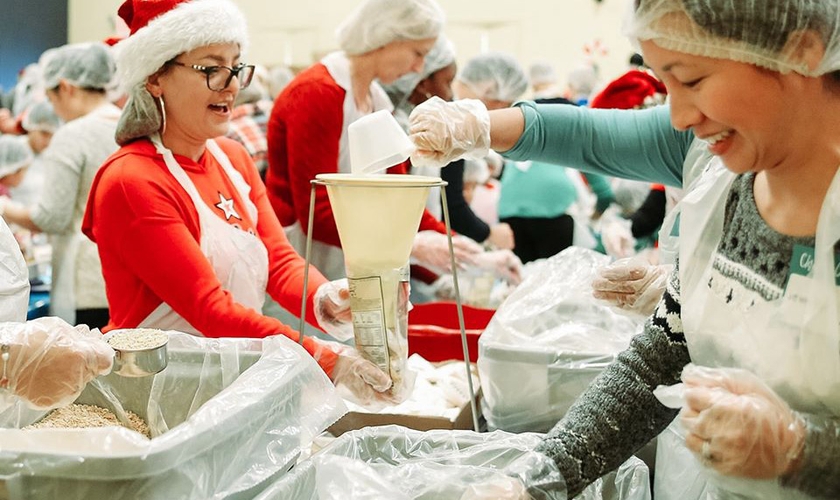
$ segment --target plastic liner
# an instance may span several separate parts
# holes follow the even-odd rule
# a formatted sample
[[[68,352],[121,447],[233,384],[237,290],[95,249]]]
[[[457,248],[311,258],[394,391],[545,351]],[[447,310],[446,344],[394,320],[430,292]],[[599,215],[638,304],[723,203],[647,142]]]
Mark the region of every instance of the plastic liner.
[[[563,416],[574,401],[597,375],[621,352],[627,348],[632,337],[642,331],[644,318],[613,309],[608,302],[593,298],[591,285],[598,268],[607,264],[611,258],[587,249],[571,247],[538,265],[500,307],[479,340],[478,368],[483,389],[482,410],[489,428],[517,432],[525,431],[546,432]]]
[[[525,485],[540,484],[541,488],[531,489],[530,493],[540,498],[566,500],[565,485],[553,461],[532,450],[543,437],[537,433],[512,434],[501,431],[479,434],[469,431],[437,431],[421,432],[396,426],[363,429],[345,434],[264,491],[256,500],[300,499],[304,500],[363,499],[430,500],[527,499]],[[589,500],[650,500],[650,492],[647,467],[638,459],[632,458],[614,472],[590,485],[578,498]]]
[[[308,447],[312,439],[347,411],[330,381],[311,357],[297,344],[281,335],[264,339],[207,339],[174,332],[170,335],[168,368],[154,377],[126,378],[111,374],[88,386],[76,402],[95,404],[114,410],[115,401],[146,419],[152,430],[152,440],[124,428],[18,430],[44,416],[44,412],[27,411],[21,404],[0,413],[0,474],[10,499],[59,498],[63,500],[100,498],[117,499],[251,499],[294,465],[302,447]]]

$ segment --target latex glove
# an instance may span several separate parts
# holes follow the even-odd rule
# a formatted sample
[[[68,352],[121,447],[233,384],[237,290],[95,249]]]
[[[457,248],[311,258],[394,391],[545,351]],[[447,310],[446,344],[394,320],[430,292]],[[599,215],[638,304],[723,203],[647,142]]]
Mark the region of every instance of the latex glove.
[[[602,218],[601,237],[606,253],[611,256],[617,258],[624,258],[632,256],[634,254],[636,239],[632,236],[631,227],[631,220],[615,217],[608,220]]]
[[[435,297],[437,300],[446,301],[455,301],[454,279],[452,274],[443,274],[438,277],[431,286]]]
[[[512,284],[517,285],[522,281],[522,264],[519,258],[509,250],[497,250],[495,251],[490,251],[477,255],[474,259],[475,266],[487,270],[493,271],[497,277],[504,279]]]
[[[4,196],[0,196],[0,217],[4,216],[7,207],[11,205],[14,205],[14,203],[10,198],[9,196],[3,195]]]
[[[460,498],[460,500],[530,500],[531,498],[522,482],[518,478],[502,475],[497,475],[487,481],[482,483],[470,484]]]
[[[45,410],[68,405],[76,399],[90,380],[99,375],[110,373],[115,353],[96,329],[93,333],[84,325],[74,327],[56,317],[43,317],[24,323],[0,323],[0,340],[9,346],[9,357],[5,367],[9,392],[25,400],[30,407]]]
[[[464,99],[452,102],[447,102],[437,97],[432,97],[414,108],[409,117],[409,134],[416,147],[415,152],[411,154],[411,163],[416,167],[443,167],[455,160],[462,158],[481,159],[489,154],[490,142],[490,120],[488,111],[480,100]]]
[[[491,150],[490,151],[485,159],[490,170],[491,177],[498,178],[502,175],[505,160],[503,156],[495,151]]]
[[[686,446],[699,456],[705,464],[722,474],[757,479],[773,479],[793,470],[803,450],[805,438],[804,420],[755,375],[745,370],[724,368],[712,369],[689,364],[683,369],[682,378],[685,385],[685,405],[679,414],[687,432]]]
[[[495,247],[500,249],[511,250],[515,247],[514,234],[508,223],[500,223],[495,225],[491,226],[489,235],[487,241]]]
[[[653,313],[665,290],[668,276],[673,271],[673,266],[669,265],[653,266],[638,258],[619,259],[607,266],[601,268],[592,284],[593,294],[595,298],[606,300],[621,308],[647,316]]]
[[[392,379],[373,363],[363,358],[357,350],[346,345],[336,344],[332,349],[340,355],[332,371],[331,379],[345,398],[357,404],[373,409],[400,403],[403,399],[392,392]]]
[[[435,231],[421,231],[415,236],[412,247],[411,256],[422,265],[437,270],[447,271],[451,270],[448,239],[446,235]],[[474,257],[482,252],[481,246],[469,239],[462,236],[452,236],[456,264],[460,267],[473,262]]]
[[[345,341],[354,337],[352,322],[352,316],[350,308],[350,295],[347,278],[323,283],[316,291],[314,298],[314,310],[316,318],[321,328],[328,334],[340,341]]]

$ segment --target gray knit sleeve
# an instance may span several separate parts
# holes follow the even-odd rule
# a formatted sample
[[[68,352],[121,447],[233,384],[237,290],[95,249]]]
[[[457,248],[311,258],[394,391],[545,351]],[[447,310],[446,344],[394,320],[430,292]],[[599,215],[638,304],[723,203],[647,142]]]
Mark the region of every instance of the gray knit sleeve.
[[[647,321],[644,331],[635,337],[628,348],[600,375],[578,399],[565,416],[546,436],[537,449],[555,461],[566,482],[569,498],[576,496],[589,484],[614,469],[661,432],[676,416],[679,411],[666,408],[651,393],[659,384],[670,385],[678,382],[682,369],[690,360],[680,318],[679,279],[676,269],[669,278],[668,287],[653,316]]]
[[[783,486],[800,490],[814,497],[832,499],[840,498],[840,439],[840,423],[837,418],[812,415],[803,415],[806,421],[807,435],[800,468],[796,473],[783,477],[781,482]]]

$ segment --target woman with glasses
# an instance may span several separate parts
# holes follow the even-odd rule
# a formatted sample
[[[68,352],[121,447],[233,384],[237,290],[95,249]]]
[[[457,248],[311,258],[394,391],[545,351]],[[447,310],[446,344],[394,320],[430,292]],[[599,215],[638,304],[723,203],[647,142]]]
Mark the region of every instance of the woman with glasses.
[[[113,136],[121,110],[109,102],[106,92],[115,72],[113,59],[107,46],[98,43],[62,46],[42,56],[41,69],[46,94],[56,114],[66,123],[57,129],[49,144],[40,157],[45,178],[37,201],[31,206],[25,206],[4,198],[0,207],[4,218],[8,223],[49,235],[52,248],[52,284],[50,298],[50,314],[61,318],[71,324],[86,324],[92,327],[102,327],[108,323],[108,305],[97,247],[81,233],[81,223],[93,179],[103,161],[118,148]]]
[[[298,341],[298,333],[278,320],[260,314],[266,293],[290,310],[298,310],[304,293],[308,302],[306,319],[315,326],[349,319],[349,307],[336,305],[327,295],[335,286],[312,268],[307,289],[303,287],[304,261],[288,243],[266,196],[259,174],[245,148],[226,137],[237,92],[250,83],[254,68],[240,61],[248,43],[244,16],[230,0],[128,0],[118,9],[132,33],[117,46],[119,78],[129,97],[115,134],[121,148],[103,165],[93,185],[84,222],[84,232],[99,245],[111,313],[108,329],[146,327],[176,330],[211,337],[264,337],[280,333]],[[362,404],[389,397],[390,378],[349,348],[308,338],[302,343],[334,382],[346,385]]]

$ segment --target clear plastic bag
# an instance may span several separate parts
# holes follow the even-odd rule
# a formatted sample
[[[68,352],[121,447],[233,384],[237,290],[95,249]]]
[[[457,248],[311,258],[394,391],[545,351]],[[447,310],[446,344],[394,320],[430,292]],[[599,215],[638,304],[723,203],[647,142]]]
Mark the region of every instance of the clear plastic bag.
[[[277,336],[264,339],[207,339],[170,331],[168,368],[153,377],[125,378],[113,374],[97,379],[104,393],[89,385],[77,401],[109,408],[114,404],[109,392],[126,408],[146,419],[152,431],[152,440],[123,427],[18,430],[42,417],[44,412],[27,411],[21,403],[0,413],[0,440],[4,452],[0,458],[0,475],[12,499],[47,498],[77,499],[104,498],[115,499],[208,498],[250,498],[293,465],[301,449],[346,411],[331,382],[307,352],[288,338]]]
[[[306,461],[300,463],[288,474],[265,490],[256,500],[331,500],[335,499],[444,500],[523,500],[533,498],[563,500],[567,498],[564,482],[554,462],[533,450],[543,436],[534,433],[513,434],[501,431],[480,434],[469,431],[438,431],[421,432],[397,426],[383,426],[363,429],[345,434]],[[588,487],[576,499],[583,500],[650,500],[649,470],[639,459],[632,457],[614,472],[609,473]]]
[[[586,249],[571,247],[528,270],[527,277],[499,308],[480,338],[478,367],[483,390],[482,409],[490,428],[516,432],[525,431],[546,432],[557,422],[594,378],[628,346],[631,338],[642,330],[644,318],[617,310],[607,303],[592,297],[592,281],[598,269],[609,262],[609,257]]]

